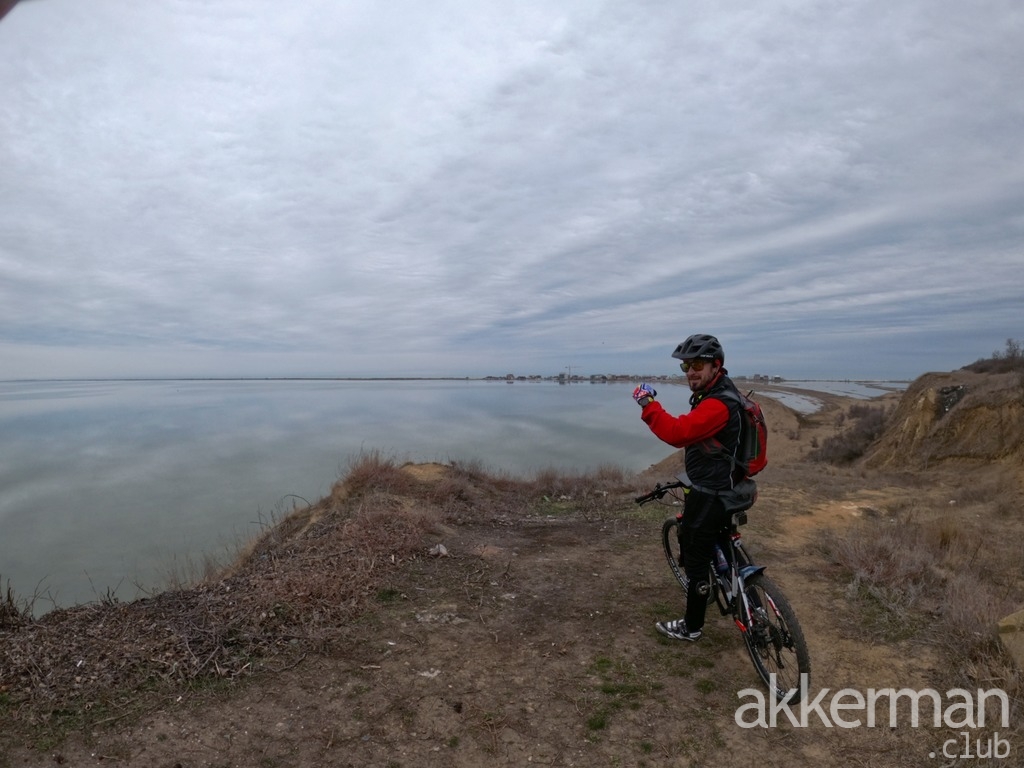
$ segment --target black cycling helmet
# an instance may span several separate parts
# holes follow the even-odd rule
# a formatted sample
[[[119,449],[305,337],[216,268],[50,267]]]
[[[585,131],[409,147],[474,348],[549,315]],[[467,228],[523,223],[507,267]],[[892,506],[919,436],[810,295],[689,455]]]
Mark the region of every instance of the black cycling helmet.
[[[690,336],[676,347],[671,357],[686,361],[696,359],[719,360],[724,366],[724,354],[721,344],[715,336],[704,334],[695,334]]]

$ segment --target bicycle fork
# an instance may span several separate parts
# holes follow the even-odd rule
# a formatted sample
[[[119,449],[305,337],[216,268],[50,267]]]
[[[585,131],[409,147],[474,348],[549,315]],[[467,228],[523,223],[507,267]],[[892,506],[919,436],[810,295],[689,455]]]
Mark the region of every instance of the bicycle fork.
[[[778,620],[782,619],[781,613],[769,593],[765,593],[758,598],[763,598],[767,605],[752,605],[743,583],[744,575],[739,573],[741,603],[742,607],[735,612],[733,618],[741,633],[754,636],[754,640],[766,655],[773,652],[775,663],[781,668],[788,666],[781,655],[782,647],[792,647],[786,632],[774,632],[769,616],[773,616]],[[760,572],[764,567],[746,566]],[[745,617],[749,620],[746,624],[741,619]]]
[[[756,620],[756,609],[752,607],[746,589],[746,580],[764,571],[766,567],[753,565],[745,555],[743,559],[747,564],[743,566],[739,566],[742,544],[738,533],[733,533],[732,542],[734,560],[730,567],[731,585],[731,598],[728,603],[732,609],[734,622],[742,633],[747,633],[753,629],[752,625]],[[764,595],[770,601],[770,609],[778,616],[778,609],[771,601],[770,595]],[[765,606],[757,606],[762,610]]]

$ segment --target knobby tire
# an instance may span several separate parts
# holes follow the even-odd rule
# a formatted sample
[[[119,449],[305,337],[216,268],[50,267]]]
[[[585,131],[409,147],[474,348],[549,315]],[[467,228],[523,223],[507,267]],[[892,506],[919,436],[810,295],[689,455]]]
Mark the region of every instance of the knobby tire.
[[[799,702],[810,681],[810,658],[805,639],[790,603],[776,585],[761,572],[746,580],[744,590],[752,614],[742,618],[746,626],[743,637],[757,673],[776,698],[781,701],[793,691],[788,703],[793,704]],[[807,686],[801,689],[801,673],[806,675]],[[771,674],[775,674],[775,686],[772,685]]]
[[[666,559],[674,576],[684,591],[688,589],[688,580],[682,565],[681,556],[681,550],[678,538],[679,521],[673,517],[664,521],[662,529],[662,540]]]

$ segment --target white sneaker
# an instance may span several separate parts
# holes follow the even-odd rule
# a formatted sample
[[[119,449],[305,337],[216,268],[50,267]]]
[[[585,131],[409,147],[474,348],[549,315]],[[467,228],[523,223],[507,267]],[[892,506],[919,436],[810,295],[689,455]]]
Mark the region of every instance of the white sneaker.
[[[692,642],[699,640],[702,636],[702,630],[689,631],[686,626],[685,621],[683,618],[676,620],[656,623],[656,629],[662,634],[670,638]]]

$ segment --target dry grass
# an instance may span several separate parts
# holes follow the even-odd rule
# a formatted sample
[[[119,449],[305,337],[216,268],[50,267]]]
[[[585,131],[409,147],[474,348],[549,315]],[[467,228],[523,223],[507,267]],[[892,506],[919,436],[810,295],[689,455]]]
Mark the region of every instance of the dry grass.
[[[836,420],[836,429],[843,429],[839,433],[824,440],[808,454],[809,460],[839,465],[850,464],[863,456],[870,445],[884,433],[889,410],[883,407],[855,404],[845,413],[839,415]]]
[[[25,625],[31,621],[32,611],[32,606],[30,602],[16,597],[8,584],[5,591],[0,599],[0,630],[13,630]]]
[[[416,479],[409,473],[403,471],[395,459],[386,457],[377,450],[362,452],[350,461],[347,474],[340,483],[336,485],[332,493],[332,498],[337,499],[339,494],[357,497],[373,494],[408,494],[416,485]]]
[[[860,527],[841,535],[831,530],[822,533],[819,541],[827,555],[848,572],[847,593],[860,608],[860,621],[867,631],[890,641],[912,638],[940,647],[950,664],[951,677],[958,685],[995,679],[1003,680],[1009,690],[1021,690],[1021,674],[1003,653],[998,641],[997,622],[1024,603],[1024,581],[1020,577],[1024,563],[1024,550],[1012,544],[1020,539],[1007,535],[1006,525],[1014,525],[1013,514],[1020,489],[1004,474],[957,485],[947,510],[936,511],[910,504],[864,522]],[[836,421],[837,428],[847,427],[814,450],[809,458],[831,464],[849,464],[861,456],[883,431],[887,414],[882,408],[855,404]]]
[[[991,685],[996,682],[1017,699],[1017,707],[1024,705],[1024,678],[999,646],[997,622],[1024,604],[1024,552],[1007,537],[998,519],[981,518],[959,508],[954,512],[945,512],[921,518],[912,513],[866,521],[860,527],[841,535],[829,530],[822,533],[819,541],[827,555],[849,573],[848,589],[865,632],[889,641],[912,639],[937,647],[947,659],[949,682],[958,686]]]
[[[599,518],[613,509],[622,509],[618,495],[633,490],[635,486],[635,477],[615,467],[602,467],[593,472],[569,476],[550,469],[538,473],[528,489],[542,502],[545,509],[553,511],[568,503],[575,512],[581,514],[586,518]]]
[[[426,537],[441,521],[493,522],[552,510],[588,515],[612,505],[606,491],[623,487],[627,476],[612,469],[574,477],[546,471],[531,481],[490,474],[474,464],[453,464],[428,481],[393,460],[371,451],[353,459],[346,476],[317,504],[295,509],[252,542],[232,566],[195,584],[127,603],[109,599],[33,618],[31,609],[8,590],[0,605],[0,718],[58,734],[65,728],[107,722],[132,715],[180,688],[206,687],[293,665],[307,653],[323,652],[344,639],[346,628],[372,603],[401,589],[398,577],[405,562],[427,555]]]
[[[995,351],[990,358],[980,359],[974,363],[964,367],[964,369],[979,373],[987,373],[1024,372],[1024,351],[1022,341],[1011,338],[1007,338],[1003,351]]]
[[[355,465],[350,476],[357,492],[339,500],[336,493],[312,509],[298,510],[254,542],[242,559],[218,578],[126,604],[112,600],[52,612],[34,620],[9,592],[0,610],[0,706],[4,716],[32,724],[54,724],[68,717],[76,722],[88,712],[96,719],[146,704],[147,694],[243,677],[261,668],[278,668],[292,663],[306,652],[324,649],[343,635],[345,625],[371,601],[403,560],[418,555],[423,535],[435,519],[428,510],[410,509],[387,493],[388,484],[374,488],[373,481],[384,478],[403,483],[401,473],[375,456]]]

